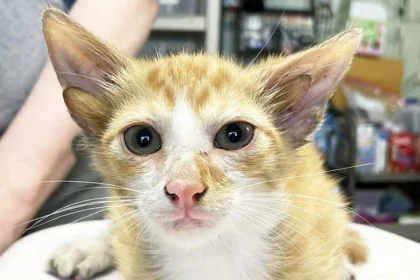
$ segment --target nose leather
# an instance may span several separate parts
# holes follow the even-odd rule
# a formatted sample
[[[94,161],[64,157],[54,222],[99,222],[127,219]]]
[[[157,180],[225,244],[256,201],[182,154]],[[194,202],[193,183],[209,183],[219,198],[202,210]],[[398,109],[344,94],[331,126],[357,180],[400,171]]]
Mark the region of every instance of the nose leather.
[[[166,191],[171,195],[177,196],[176,197],[176,203],[180,208],[184,209],[188,209],[192,208],[197,201],[197,195],[202,194],[205,190],[204,186],[202,185],[189,185],[177,183],[169,183],[166,187]]]

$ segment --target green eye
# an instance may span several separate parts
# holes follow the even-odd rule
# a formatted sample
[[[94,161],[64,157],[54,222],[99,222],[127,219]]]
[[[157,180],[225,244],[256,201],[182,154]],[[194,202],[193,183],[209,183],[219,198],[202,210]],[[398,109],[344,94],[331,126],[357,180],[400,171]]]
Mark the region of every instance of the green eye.
[[[240,149],[244,147],[249,144],[253,137],[254,132],[254,128],[251,124],[244,122],[235,122],[224,125],[219,131],[216,136],[215,143],[215,147],[226,150],[235,150]]]
[[[147,155],[152,154],[158,151],[161,147],[161,140],[159,134],[151,127],[139,125],[131,127],[125,131],[124,136],[124,140],[125,144],[130,151],[135,154],[140,155]]]

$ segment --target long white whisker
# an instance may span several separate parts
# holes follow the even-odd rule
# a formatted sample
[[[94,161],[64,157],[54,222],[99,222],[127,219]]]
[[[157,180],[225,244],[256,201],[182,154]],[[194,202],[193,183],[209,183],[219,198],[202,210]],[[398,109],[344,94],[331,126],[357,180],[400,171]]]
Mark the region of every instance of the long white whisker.
[[[283,238],[290,245],[296,249],[296,250],[301,251],[301,249],[296,247],[293,241],[293,239],[289,234],[278,227],[278,225],[270,223],[266,221],[261,220],[261,222],[265,223],[271,227],[270,231],[274,232],[278,236]],[[262,215],[270,219],[274,219],[278,220],[276,216],[260,211],[253,209],[241,207],[240,208],[248,211],[252,213],[256,213],[257,214]],[[304,236],[303,234],[299,232],[299,230],[289,227],[294,230],[298,233]],[[279,220],[279,224],[284,224],[284,222]],[[283,237],[288,237],[286,238]]]
[[[108,202],[117,201],[115,202],[124,201],[133,201],[131,200],[121,200],[122,198],[105,199],[103,198],[92,198],[94,199],[89,199],[82,201],[76,202],[69,205],[67,205],[49,214],[31,220],[20,224],[16,226],[18,227],[29,224],[33,222],[37,222],[33,225],[35,225],[41,222],[47,218],[54,215],[79,208],[93,205],[98,204],[103,204]],[[99,200],[97,201],[90,201],[92,200]]]
[[[67,216],[73,215],[75,214],[84,212],[99,209],[103,209],[105,210],[98,211],[98,213],[106,211],[111,208],[108,206],[104,206],[100,207],[95,207],[87,209],[79,210],[74,212],[61,215],[50,220],[39,224],[40,223],[36,223],[36,225],[33,225],[24,231],[26,232],[33,229],[37,228],[53,221],[58,219],[63,218]],[[128,204],[116,206],[119,207],[133,205],[132,203],[130,203]],[[91,214],[90,216],[92,216]]]
[[[133,225],[135,225],[141,220],[135,219],[138,214],[138,218],[139,217],[143,216],[139,210],[140,209],[136,209],[136,210],[123,214],[116,218],[113,218],[113,222],[118,221],[115,225],[114,223],[111,228],[116,228],[123,224],[132,219],[134,220],[132,224],[124,230],[124,234],[128,234],[128,228],[132,226]],[[136,226],[133,227],[136,228]]]
[[[305,208],[301,207],[298,206],[293,203],[290,203],[286,206],[291,207],[293,207],[299,209],[315,216],[327,222],[331,223],[331,221],[330,221],[318,214]],[[257,202],[285,202],[284,199],[278,199],[260,198],[256,198],[252,197],[251,199],[247,199],[250,201]],[[309,204],[313,205],[313,202],[312,204],[309,202],[301,202],[305,204]],[[287,202],[292,202],[294,201],[287,200]],[[247,200],[246,198],[244,201],[245,203]],[[277,210],[274,208],[272,208],[272,210]]]
[[[265,233],[266,232],[262,232],[265,236],[271,240],[282,253],[283,257],[286,259],[291,258],[287,256],[284,251],[281,247],[270,235]],[[238,216],[246,221],[250,224],[254,226],[255,228],[259,229],[261,228],[251,222],[246,218],[242,216],[242,215],[246,215],[249,218],[257,222],[262,222],[255,219],[252,215],[248,214],[242,212],[240,216],[239,214]]]
[[[111,196],[107,197],[101,197],[88,199],[80,201],[67,205],[57,210],[57,211],[64,210],[70,207],[81,204],[92,202],[110,202],[130,199],[134,200],[137,198],[134,196],[120,196],[118,197]]]
[[[281,19],[283,15],[280,18],[280,19],[274,29],[270,35],[268,39],[265,43],[264,45],[253,59],[245,68],[245,70],[250,68],[253,64],[256,61],[263,51],[267,46],[271,40],[275,33],[279,27],[281,23]]]
[[[318,198],[316,198],[309,196],[297,194],[288,194],[288,196],[295,197],[311,199],[316,200],[323,202],[329,203],[332,205],[339,206],[337,207],[343,208],[360,218],[366,222],[371,226],[375,226],[372,224],[363,217],[358,214],[350,209],[349,207],[344,206],[337,203],[336,203],[326,200]]]
[[[83,181],[71,180],[50,180],[46,181],[40,181],[40,183],[75,183],[86,184],[90,184],[101,185],[111,187],[115,187],[115,189],[119,189],[126,190],[132,192],[142,193],[143,192],[139,191],[121,186],[113,184],[104,183],[100,182]]]
[[[363,164],[357,165],[350,167],[346,167],[329,170],[318,172],[301,175],[291,176],[284,177],[270,180],[263,181],[244,186],[237,188],[239,190],[243,190],[243,189],[257,185],[263,184],[271,182],[279,181],[287,179],[300,178],[314,176],[322,174],[330,173],[339,171],[365,166],[372,165],[375,163],[366,163],[368,164]]]
[[[363,217],[351,210],[352,209],[348,207],[343,204],[338,203],[331,201],[323,199],[310,196],[303,195],[299,194],[292,194],[290,193],[285,196],[287,197],[292,197],[301,198],[310,199],[321,202],[329,204],[345,210],[351,213],[360,218],[364,221],[370,225],[374,227],[374,225],[372,224]],[[305,202],[295,201],[293,202],[296,203],[303,203]],[[323,204],[318,204],[321,205]]]
[[[280,223],[294,231],[304,237],[309,241],[313,243],[313,240],[301,232],[300,229],[296,228],[295,226],[285,222],[283,220],[279,220],[279,224]],[[263,211],[252,209],[255,213],[265,216],[265,217],[273,219],[275,216],[269,214]],[[285,216],[289,217],[293,217],[293,216],[287,213],[284,213]],[[287,234],[285,232],[280,229],[277,230],[280,230],[283,234]],[[314,228],[306,224],[309,228],[313,229]],[[286,235],[292,240],[293,240],[290,235]],[[279,234],[278,232],[275,233]],[[292,241],[291,244],[293,245]],[[320,234],[320,235],[324,236],[321,234]]]
[[[298,218],[286,212],[285,212],[282,214],[292,218],[293,218],[304,225],[313,230],[320,235],[320,236],[325,237],[322,233],[317,230],[310,225]],[[274,208],[268,207],[266,206],[253,203],[249,203],[243,202],[243,204],[260,207],[260,208],[264,208],[270,210],[274,210]],[[274,215],[270,214],[267,213],[263,211],[258,211],[260,212],[268,217],[268,216],[275,217]]]
[[[135,244],[138,245],[139,243],[139,238],[143,236],[144,232],[146,232],[148,230],[149,226],[147,223],[143,222],[141,230],[139,231],[136,237]]]

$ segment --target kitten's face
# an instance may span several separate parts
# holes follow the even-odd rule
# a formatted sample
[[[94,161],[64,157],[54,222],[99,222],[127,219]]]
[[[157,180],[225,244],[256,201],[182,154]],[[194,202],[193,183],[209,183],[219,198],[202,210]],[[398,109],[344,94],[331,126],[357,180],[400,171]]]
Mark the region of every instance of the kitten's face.
[[[267,229],[287,214],[287,190],[280,179],[288,176],[298,163],[294,155],[321,121],[323,108],[339,80],[347,69],[361,35],[357,30],[349,31],[316,48],[284,59],[274,58],[248,69],[242,68],[229,61],[204,55],[183,55],[147,61],[129,59],[94,37],[63,14],[50,10],[44,16],[44,33],[58,77],[65,89],[64,98],[71,115],[84,131],[96,166],[109,183],[122,186],[116,193],[121,200],[134,198],[139,223],[146,223],[148,229],[159,236],[187,246],[210,241],[227,232],[260,230],[253,221],[255,214],[267,218]],[[260,194],[270,194],[270,199],[262,199]]]
[[[94,154],[95,161],[107,178],[116,184],[133,189],[143,219],[154,229],[176,239],[198,237],[206,239],[206,233],[216,234],[233,226],[241,228],[242,223],[249,225],[249,215],[256,214],[251,209],[268,213],[267,209],[252,205],[253,197],[262,192],[276,193],[281,197],[281,184],[255,184],[286,175],[294,162],[283,161],[290,153],[290,149],[279,134],[264,104],[256,99],[256,93],[261,90],[252,79],[251,71],[247,72],[234,65],[219,59],[205,56],[190,56],[184,55],[147,63],[136,63],[131,70],[120,76],[124,81],[119,94],[132,93],[133,97],[125,97],[111,119]],[[269,207],[283,208],[283,204],[257,203]]]

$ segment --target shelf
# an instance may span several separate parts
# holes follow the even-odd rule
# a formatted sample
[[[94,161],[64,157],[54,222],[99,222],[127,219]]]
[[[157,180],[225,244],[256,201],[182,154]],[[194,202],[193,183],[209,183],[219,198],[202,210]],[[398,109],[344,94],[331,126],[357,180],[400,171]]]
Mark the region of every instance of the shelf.
[[[176,31],[183,32],[181,31],[194,32],[203,32],[206,30],[205,21],[205,16],[166,16],[158,18],[153,26],[153,30],[158,31]]]
[[[411,183],[420,182],[420,174],[418,173],[405,173],[407,174],[400,173],[402,174],[394,173],[385,173],[381,174],[356,174],[356,181],[359,183],[378,183],[376,184],[384,183]]]
[[[227,12],[238,13],[250,14],[271,15],[296,15],[312,17],[314,16],[314,11],[302,10],[282,10],[270,9],[266,9],[259,11],[245,11],[241,8],[237,8],[225,7],[222,9]]]

